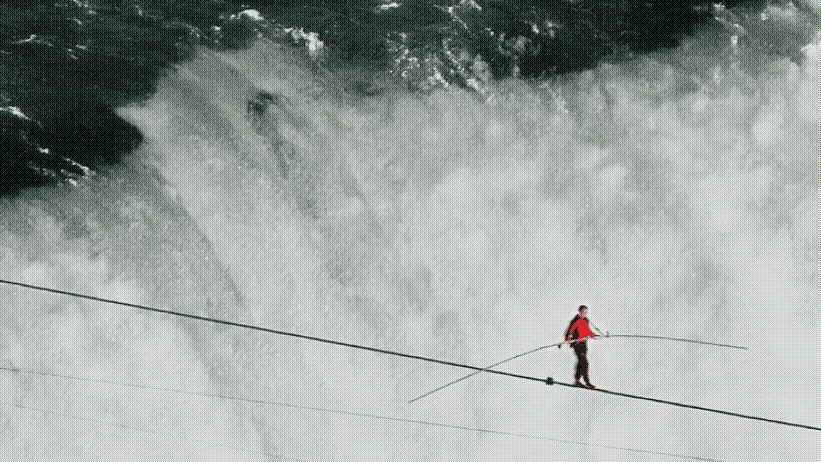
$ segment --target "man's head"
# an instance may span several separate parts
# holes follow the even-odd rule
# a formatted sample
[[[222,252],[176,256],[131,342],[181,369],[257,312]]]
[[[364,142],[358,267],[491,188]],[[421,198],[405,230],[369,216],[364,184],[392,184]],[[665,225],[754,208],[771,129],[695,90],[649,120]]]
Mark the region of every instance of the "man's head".
[[[582,317],[586,317],[587,312],[588,308],[586,305],[580,305],[578,309],[579,309],[579,312]]]

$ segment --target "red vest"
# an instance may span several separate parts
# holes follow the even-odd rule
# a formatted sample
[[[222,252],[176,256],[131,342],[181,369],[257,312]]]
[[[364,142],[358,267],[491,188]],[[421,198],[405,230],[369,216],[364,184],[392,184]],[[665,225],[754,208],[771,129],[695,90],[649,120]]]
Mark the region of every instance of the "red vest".
[[[571,322],[566,332],[565,340],[570,340],[594,336],[595,335],[590,328],[589,320],[577,314]]]

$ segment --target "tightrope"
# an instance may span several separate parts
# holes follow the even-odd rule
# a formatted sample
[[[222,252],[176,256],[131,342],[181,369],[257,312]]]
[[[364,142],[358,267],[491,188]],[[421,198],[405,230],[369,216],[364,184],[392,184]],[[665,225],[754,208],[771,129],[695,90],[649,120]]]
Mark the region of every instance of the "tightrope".
[[[107,303],[131,307],[144,310],[208,322],[287,336],[358,349],[445,365],[529,380],[550,384],[554,383],[572,387],[572,385],[554,381],[549,377],[545,379],[479,367],[399,352],[338,341],[312,336],[251,325],[169,310],[165,310],[146,306],[118,301],[60,290],[0,279],[0,283],[8,284],[32,289]],[[662,400],[621,393],[602,390],[595,390],[619,396],[645,400],[682,407],[727,415],[737,417],[820,431],[821,428],[812,426],[758,417]]]
[[[768,422],[772,423],[821,431],[821,428],[812,426],[759,417],[746,415],[732,412],[708,408],[653,398],[640,396],[597,388],[593,388],[579,387],[573,384],[556,381],[549,377],[546,381],[549,386],[555,384],[568,387],[579,388],[586,390],[595,391],[612,395],[619,396],[665,404],[692,409],[717,413],[725,415]]]

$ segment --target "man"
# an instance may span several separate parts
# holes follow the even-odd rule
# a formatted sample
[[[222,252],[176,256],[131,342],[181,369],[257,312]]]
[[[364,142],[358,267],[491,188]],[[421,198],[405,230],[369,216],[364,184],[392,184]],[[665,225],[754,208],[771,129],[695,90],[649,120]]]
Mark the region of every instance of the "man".
[[[595,388],[590,382],[588,375],[587,347],[586,340],[588,338],[597,337],[592,331],[590,322],[587,317],[588,306],[584,305],[580,305],[578,309],[579,313],[572,319],[565,333],[565,341],[569,341],[577,357],[577,363],[575,373],[575,381],[574,385],[578,387]],[[579,379],[583,377],[586,384],[583,384]],[[580,339],[574,342],[571,341]]]

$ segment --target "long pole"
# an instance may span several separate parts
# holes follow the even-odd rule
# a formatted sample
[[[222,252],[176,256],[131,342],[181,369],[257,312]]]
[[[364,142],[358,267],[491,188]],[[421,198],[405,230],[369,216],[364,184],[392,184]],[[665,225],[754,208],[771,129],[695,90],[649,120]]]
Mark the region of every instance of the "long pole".
[[[512,360],[544,349],[569,343],[574,343],[591,339],[619,337],[644,338],[666,340],[677,341],[732,348],[748,350],[747,347],[694,340],[669,337],[659,336],[624,334],[618,334],[610,335],[610,333],[599,335],[555,343],[550,345],[542,346],[514,356],[493,364],[464,376],[414,398],[407,402],[412,403],[435,392],[447,387],[504,363]],[[593,326],[597,331],[602,332]]]

